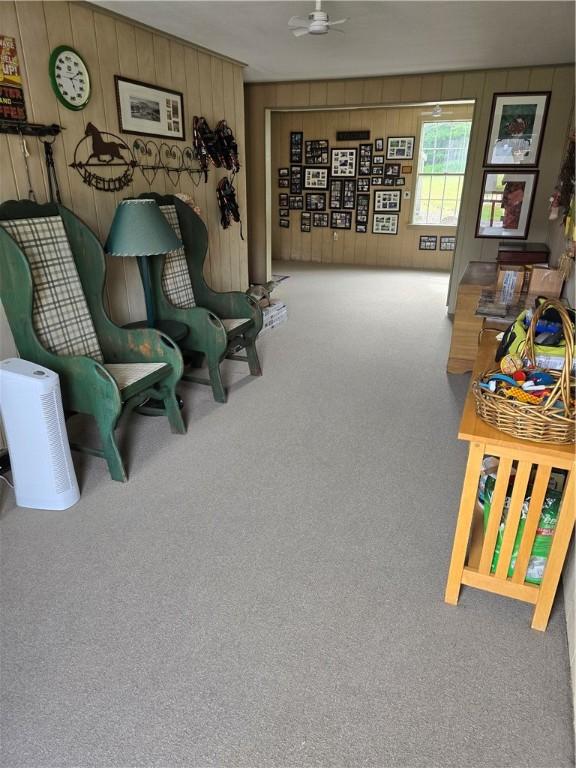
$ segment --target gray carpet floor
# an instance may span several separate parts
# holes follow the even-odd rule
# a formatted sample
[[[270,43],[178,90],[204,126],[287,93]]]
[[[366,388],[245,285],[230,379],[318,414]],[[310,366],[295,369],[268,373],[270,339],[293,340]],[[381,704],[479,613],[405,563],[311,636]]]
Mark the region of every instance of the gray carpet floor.
[[[467,450],[455,437],[468,378],[444,373],[451,329],[445,308],[447,277],[441,274],[279,264],[275,271],[292,275],[276,293],[289,304],[290,320],[259,342],[265,376],[251,380],[242,363],[226,362],[229,404],[215,405],[207,387],[183,385],[188,435],[172,436],[164,420],[134,415],[120,428],[131,480],[124,485],[110,481],[103,460],[87,457],[76,460],[83,498],[65,513],[16,509],[12,492],[2,487],[2,766],[111,766],[267,768],[318,766],[555,768],[574,765],[574,746],[566,634],[562,598],[558,599],[546,634],[530,630],[530,606],[466,588],[456,609],[443,603],[443,593]]]

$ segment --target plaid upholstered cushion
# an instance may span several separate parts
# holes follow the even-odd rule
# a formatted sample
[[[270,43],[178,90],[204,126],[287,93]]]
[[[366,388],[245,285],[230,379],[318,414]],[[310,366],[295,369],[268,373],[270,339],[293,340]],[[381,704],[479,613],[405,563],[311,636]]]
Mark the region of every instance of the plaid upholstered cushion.
[[[166,254],[162,279],[162,287],[165,295],[173,305],[179,308],[189,308],[195,306],[195,300],[186,258],[183,247]],[[160,209],[176,233],[179,239],[182,239],[177,212],[174,205],[161,205]]]
[[[3,221],[0,224],[17,243],[28,259],[33,279],[33,326],[40,341],[45,348],[57,355],[84,355],[103,363],[102,354],[62,220],[60,216]]]

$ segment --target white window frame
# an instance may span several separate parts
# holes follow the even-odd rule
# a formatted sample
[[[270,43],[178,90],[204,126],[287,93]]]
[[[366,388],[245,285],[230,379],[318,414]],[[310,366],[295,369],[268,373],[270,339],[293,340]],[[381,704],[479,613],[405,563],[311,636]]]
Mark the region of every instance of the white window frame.
[[[422,120],[420,126],[420,133],[418,139],[418,153],[416,173],[416,181],[413,201],[411,223],[414,226],[441,228],[456,228],[457,222],[453,224],[447,224],[432,222],[422,222],[416,220],[419,201],[419,190],[422,177],[444,177],[444,189],[442,199],[444,202],[444,195],[446,180],[447,177],[455,177],[460,178],[460,182],[458,192],[456,215],[457,220],[459,219],[463,185],[465,174],[465,170],[461,173],[447,173],[443,174],[427,173],[422,173],[420,170],[423,156],[422,147],[422,142],[424,134],[424,126],[428,124],[445,123],[470,123],[470,132],[466,156],[465,166],[466,166],[470,147],[470,140],[472,125],[472,118],[462,118],[451,120],[446,118],[435,120]],[[445,149],[450,150],[450,145]]]

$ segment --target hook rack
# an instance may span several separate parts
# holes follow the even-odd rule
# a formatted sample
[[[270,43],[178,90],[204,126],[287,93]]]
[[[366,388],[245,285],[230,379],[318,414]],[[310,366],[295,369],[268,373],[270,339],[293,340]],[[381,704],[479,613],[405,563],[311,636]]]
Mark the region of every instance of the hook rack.
[[[5,121],[0,121],[0,133],[39,137],[44,136],[56,136],[63,130],[61,126],[56,124],[48,125],[29,123],[20,123]]]

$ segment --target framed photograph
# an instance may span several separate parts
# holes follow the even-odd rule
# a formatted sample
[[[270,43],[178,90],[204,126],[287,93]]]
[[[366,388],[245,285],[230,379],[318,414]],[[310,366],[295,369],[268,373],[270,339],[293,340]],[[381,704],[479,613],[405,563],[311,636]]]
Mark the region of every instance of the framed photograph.
[[[289,209],[287,208],[280,208],[279,211],[279,217],[282,218],[288,218],[289,216]]]
[[[381,186],[387,181],[385,178],[376,176],[371,178],[371,185],[374,186]]]
[[[369,192],[370,186],[370,178],[365,178],[359,177],[357,180],[357,192],[361,193],[362,192]]]
[[[278,187],[281,188],[287,188],[290,186],[290,182],[288,178],[279,178],[278,181]]]
[[[124,133],[185,140],[185,128],[183,98],[182,93],[166,88],[162,88],[134,80],[115,75],[115,81],[119,127],[120,131]]]
[[[298,195],[302,193],[302,185],[303,181],[302,166],[291,166],[290,173],[290,194],[294,195]]]
[[[352,221],[352,213],[349,211],[332,211],[331,214],[330,224],[331,228],[336,229],[351,229]]]
[[[410,136],[408,137],[388,137],[387,144],[386,158],[389,160],[394,160],[401,159],[408,160],[413,158],[415,136]]]
[[[308,193],[305,195],[306,201],[306,206],[305,204],[306,211],[322,211],[326,210],[326,193]]]
[[[365,176],[369,177],[371,174],[373,144],[369,144],[360,144],[359,151],[359,159],[358,176]]]
[[[546,122],[550,92],[535,92],[533,93],[495,93],[493,98],[491,118],[485,153],[484,165],[488,167],[493,166],[522,166],[535,168],[538,163]]]
[[[328,190],[328,168],[322,168],[306,167],[304,170],[304,189],[315,189]]]
[[[348,177],[356,175],[356,164],[357,150],[354,148],[348,148],[344,149],[331,149],[331,175],[333,176]]]
[[[342,209],[354,209],[356,202],[356,179],[348,179],[343,181],[343,190]]]
[[[372,232],[375,234],[379,234],[396,235],[398,231],[398,214],[392,214],[374,213],[373,218],[373,227]]]
[[[303,146],[303,132],[290,132],[290,164],[302,164]]]
[[[289,228],[290,224],[290,222],[288,218],[281,218],[278,223],[281,228]]]
[[[343,186],[343,181],[338,179],[330,179],[329,209],[337,209],[342,208]]]
[[[382,138],[377,138],[375,141],[375,152],[383,152],[384,150],[384,139]]]
[[[295,196],[290,195],[289,200],[289,209],[294,210],[303,210],[303,195]]]
[[[394,180],[395,186],[405,186],[405,177],[396,177]]]
[[[356,217],[355,228],[356,232],[366,233],[367,231],[369,208],[369,204],[370,196],[366,194],[358,194],[357,199]]]
[[[441,251],[455,251],[456,237],[454,236],[440,236],[440,240],[439,249]]]
[[[525,239],[528,233],[538,175],[538,171],[511,171],[498,170],[484,172],[482,190],[477,221],[476,237],[485,238],[498,238]]]
[[[385,159],[383,155],[378,155],[373,157],[373,164],[376,165],[383,165],[384,163],[384,159]]]
[[[289,206],[289,195],[283,193],[278,195],[278,204],[280,208],[285,208]]]
[[[413,169],[412,166],[413,165],[403,165],[402,164],[401,169],[402,174],[406,174],[407,175],[411,174]]]
[[[381,183],[385,186],[394,186],[395,184],[395,178],[393,177],[384,177]]]
[[[401,163],[385,163],[384,168],[384,175],[388,177],[396,177],[400,176]]]
[[[399,212],[401,205],[401,190],[374,190],[374,212]]]
[[[437,250],[437,236],[422,235],[419,239],[419,250]]]
[[[278,175],[281,179],[283,177],[287,179],[290,175],[290,170],[288,167],[278,168]]]
[[[302,212],[300,218],[300,232],[311,232],[311,213],[307,212]]]
[[[304,156],[306,165],[329,165],[329,144],[328,140],[307,140],[305,143],[305,152]]]
[[[372,167],[371,171],[372,175],[377,176],[383,176],[383,172],[384,170],[382,166],[377,165]]]
[[[329,223],[329,213],[323,213],[313,212],[312,215],[312,225],[315,227],[328,227]]]

